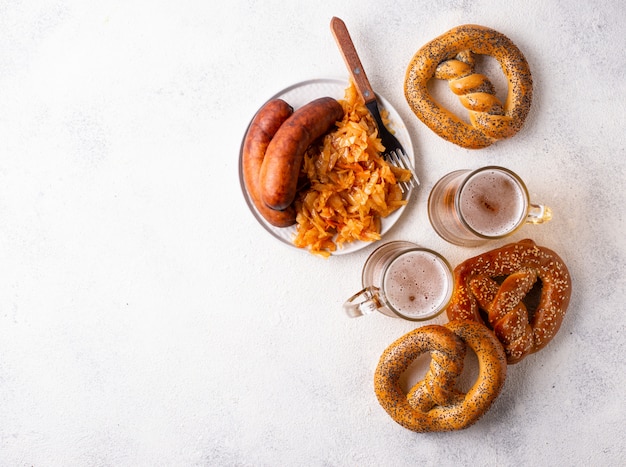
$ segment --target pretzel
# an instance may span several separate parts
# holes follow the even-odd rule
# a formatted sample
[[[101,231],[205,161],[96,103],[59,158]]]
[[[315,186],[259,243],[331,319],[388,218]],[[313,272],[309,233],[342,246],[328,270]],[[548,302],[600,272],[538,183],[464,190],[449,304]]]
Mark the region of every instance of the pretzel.
[[[374,379],[375,393],[383,409],[400,425],[415,432],[437,432],[458,430],[470,426],[485,414],[499,394],[505,382],[507,365],[503,347],[490,330],[481,324],[471,321],[455,321],[442,325],[428,325],[415,329],[392,343],[383,353],[376,369]],[[430,367],[423,380],[419,381],[406,395],[400,387],[399,379],[416,358],[429,350],[431,357]],[[479,373],[476,381],[466,394],[455,388],[457,377],[462,373],[467,344],[476,353],[479,363]]]
[[[531,239],[519,241],[469,259],[457,266],[454,271],[455,287],[451,301],[446,311],[449,319],[473,320],[484,324],[491,328],[504,347],[509,364],[517,363],[528,355],[538,351],[547,345],[559,330],[570,300],[571,290],[571,279],[567,267],[556,253],[546,248],[537,246]],[[523,300],[538,280],[542,282],[540,301],[533,313],[529,312]],[[506,276],[500,284],[494,279]],[[486,321],[482,316],[486,313]]]
[[[411,108],[421,121],[441,137],[459,146],[471,149],[483,148],[499,140],[513,136],[521,129],[530,109],[532,98],[532,78],[528,64],[522,53],[510,39],[496,31],[479,25],[463,25],[452,29],[423,46],[413,57],[407,69],[404,86],[405,96]],[[448,80],[450,89],[458,95],[463,106],[469,110],[470,125],[436,103],[427,89],[427,84],[433,77]],[[503,103],[495,96],[494,86],[485,75],[474,73],[474,54],[490,55],[499,62],[508,82],[507,102]]]

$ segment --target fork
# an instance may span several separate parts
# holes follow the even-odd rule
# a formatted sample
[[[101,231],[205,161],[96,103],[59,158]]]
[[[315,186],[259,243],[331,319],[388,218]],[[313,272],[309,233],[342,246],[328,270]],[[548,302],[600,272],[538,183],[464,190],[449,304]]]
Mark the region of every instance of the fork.
[[[331,21],[331,30],[352,78],[358,93],[363,98],[365,105],[371,114],[377,125],[380,138],[385,150],[383,157],[394,165],[410,171],[412,177],[407,181],[399,182],[399,186],[403,194],[408,193],[419,184],[415,171],[409,158],[401,144],[397,139],[385,126],[381,117],[376,96],[370,84],[345,24],[340,18],[333,17]]]

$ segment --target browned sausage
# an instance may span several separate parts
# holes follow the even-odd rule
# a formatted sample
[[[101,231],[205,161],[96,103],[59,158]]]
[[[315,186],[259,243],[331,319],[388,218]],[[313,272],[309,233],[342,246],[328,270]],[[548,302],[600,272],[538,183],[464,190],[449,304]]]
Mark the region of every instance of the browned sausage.
[[[259,174],[266,152],[268,145],[280,127],[293,113],[293,108],[282,99],[273,99],[266,103],[257,113],[250,124],[244,140],[242,159],[242,163],[244,183],[250,198],[261,215],[271,224],[277,227],[287,227],[295,223],[296,215],[294,206],[290,206],[283,210],[275,210],[268,207],[262,200]]]
[[[311,102],[296,110],[293,114],[279,129],[269,145],[261,168],[260,177],[262,199],[271,209],[284,209],[292,203],[296,195],[299,173],[301,168],[304,152],[315,140],[330,130],[335,123],[343,118],[343,109],[340,103],[331,97],[322,97]]]

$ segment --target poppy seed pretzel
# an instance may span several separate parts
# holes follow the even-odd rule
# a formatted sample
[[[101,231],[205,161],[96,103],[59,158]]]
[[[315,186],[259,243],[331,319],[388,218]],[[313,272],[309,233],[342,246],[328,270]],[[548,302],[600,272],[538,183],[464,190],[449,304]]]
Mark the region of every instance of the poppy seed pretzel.
[[[374,379],[375,393],[383,409],[400,425],[415,432],[439,432],[463,429],[475,423],[490,407],[500,393],[505,381],[507,365],[503,347],[491,331],[481,324],[471,321],[457,321],[439,325],[429,325],[418,328],[399,338],[384,351],[376,369]],[[430,352],[431,358],[430,367],[423,380],[419,382],[405,395],[399,384],[400,377],[415,360],[424,352]],[[463,368],[467,345],[478,357],[479,369],[477,380],[466,394],[454,387]]]
[[[441,137],[459,146],[471,149],[483,148],[499,140],[513,136],[520,130],[530,109],[532,98],[532,79],[530,69],[524,55],[511,40],[497,31],[479,25],[463,25],[452,29],[423,46],[413,57],[406,72],[404,88],[407,102],[419,119]],[[470,125],[440,105],[432,98],[428,89],[428,82],[433,78],[448,80],[451,90],[459,96],[461,102],[470,112]],[[495,89],[486,76],[474,72],[474,54],[490,55],[498,61],[508,82],[507,102],[503,103],[495,96]]]
[[[454,269],[455,287],[451,301],[446,311],[450,320],[472,320],[485,324],[492,329],[505,348],[508,363],[512,364],[518,362],[528,355],[544,348],[559,330],[568,306],[571,294],[571,278],[567,268],[560,257],[553,251],[536,245],[532,240],[526,239],[482,254],[466,260]],[[531,316],[522,301],[537,281],[541,279],[542,287],[538,306]],[[500,284],[494,279],[506,276]],[[486,314],[487,319],[482,319],[481,310]]]

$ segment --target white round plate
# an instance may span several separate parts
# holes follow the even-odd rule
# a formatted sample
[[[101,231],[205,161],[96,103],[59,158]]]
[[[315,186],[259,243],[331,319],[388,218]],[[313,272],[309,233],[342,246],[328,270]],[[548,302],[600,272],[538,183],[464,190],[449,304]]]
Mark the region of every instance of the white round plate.
[[[295,84],[283,90],[271,97],[268,101],[280,97],[292,106],[294,110],[317,98],[328,96],[337,99],[344,99],[345,89],[349,86],[349,82],[336,79],[314,79]],[[279,240],[295,248],[293,241],[297,229],[296,225],[284,228],[275,227],[266,221],[259,213],[250,198],[243,180],[242,160],[243,144],[242,140],[239,161],[239,178],[244,197],[252,213],[263,227],[272,235]],[[395,135],[403,146],[411,161],[414,161],[414,152],[409,133],[399,114],[384,97],[377,94],[379,106],[388,112],[389,124]],[[405,209],[406,204],[381,220],[381,238],[397,222]],[[331,255],[342,255],[354,252],[369,246],[372,242],[356,241],[342,244]],[[410,199],[412,188],[405,195],[405,199]]]

